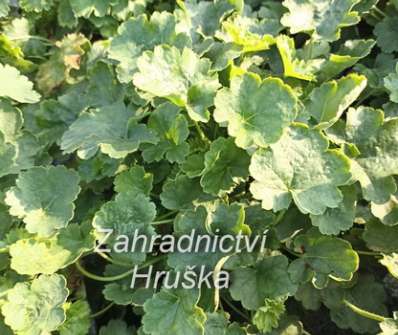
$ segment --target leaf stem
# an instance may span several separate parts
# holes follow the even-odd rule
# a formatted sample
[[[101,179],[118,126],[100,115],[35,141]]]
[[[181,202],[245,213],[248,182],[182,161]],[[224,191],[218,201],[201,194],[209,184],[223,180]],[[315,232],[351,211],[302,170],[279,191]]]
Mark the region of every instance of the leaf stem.
[[[355,250],[356,253],[360,255],[374,256],[381,257],[383,256],[378,252],[366,251],[359,250]]]
[[[3,248],[0,248],[0,254],[3,253],[8,253],[9,252],[9,248],[7,247]]]
[[[355,103],[355,107],[361,106],[359,105],[361,104],[367,99],[374,94],[376,90],[374,89],[370,89],[361,96],[359,100]]]
[[[220,298],[237,314],[241,316],[243,318],[250,323],[251,323],[250,317],[242,312],[237,307],[233,305],[233,303],[226,298],[224,297]]]
[[[282,220],[287,210],[283,210],[279,212],[275,219],[273,224],[276,225]]]
[[[97,312],[90,315],[89,317],[92,318],[96,318],[104,314],[114,306],[114,303],[113,302],[109,304],[102,309],[98,311]]]
[[[92,273],[83,268],[79,261],[79,260],[75,262],[76,268],[85,276],[93,280],[104,282],[110,282],[120,280],[125,278],[132,274],[135,270],[135,266],[131,269],[121,274],[114,276],[110,276],[106,277],[97,275]],[[150,260],[146,262],[139,266],[138,265],[138,270],[147,267],[156,263],[167,257],[167,255],[163,255],[158,257],[157,257]]]
[[[382,316],[362,309],[356,306],[344,299],[343,302],[346,306],[350,308],[353,312],[366,318],[380,322],[382,322],[388,319]]]
[[[288,248],[284,246],[282,246],[282,249],[289,253],[290,254],[296,257],[302,257],[303,255],[299,253],[295,252]]]
[[[383,18],[386,17],[386,14],[376,6],[375,5],[372,9]]]
[[[218,280],[220,272],[221,272],[222,268],[231,256],[230,255],[221,258],[216,265],[214,269],[213,276],[213,281],[215,282]],[[216,287],[215,289],[214,298],[214,312],[215,312],[219,309],[220,305],[220,292],[219,288]]]
[[[369,11],[369,13],[368,13],[373,19],[377,20],[377,22],[381,21],[383,18],[378,15],[377,12],[373,11]]]
[[[169,219],[157,221],[153,221],[152,224],[153,225],[160,225],[174,222],[174,217],[173,219]]]
[[[229,205],[229,199],[228,194],[223,194],[221,197],[224,203],[228,205]]]
[[[25,58],[28,59],[32,59],[45,60],[43,61],[47,60],[45,57],[34,55],[25,55]]]
[[[113,264],[126,267],[130,267],[132,265],[121,261],[119,261],[114,259],[108,255],[102,252],[97,251],[97,252],[94,253],[97,254],[104,259]]]
[[[23,35],[16,37],[10,38],[8,39],[12,41],[25,40],[31,39],[36,40],[38,40],[45,43],[49,45],[54,45],[54,42],[48,39],[41,36],[31,35]]]
[[[134,268],[130,269],[130,270],[119,275],[106,277],[97,275],[90,272],[83,268],[79,261],[76,261],[75,265],[78,270],[85,276],[91,279],[98,281],[104,282],[108,282],[120,280],[128,276],[134,272]]]
[[[193,121],[195,127],[201,140],[206,144],[210,143],[209,142],[209,140],[201,128],[198,122],[197,121]]]
[[[158,220],[162,220],[167,218],[173,215],[178,213],[178,211],[172,211],[170,212],[169,212],[156,218]]]
[[[218,122],[217,124],[216,122],[214,129],[213,135],[213,139],[216,139],[219,128]]]
[[[312,59],[313,49],[313,38],[311,37],[309,41],[308,56],[307,54],[306,60],[310,60]]]

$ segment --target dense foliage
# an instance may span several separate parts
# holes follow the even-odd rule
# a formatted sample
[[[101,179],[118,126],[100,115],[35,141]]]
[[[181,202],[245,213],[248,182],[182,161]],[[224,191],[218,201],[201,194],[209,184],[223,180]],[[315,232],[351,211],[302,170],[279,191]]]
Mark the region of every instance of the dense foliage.
[[[398,335],[398,138],[398,1],[356,0],[217,0],[211,1],[105,0],[0,0],[0,334],[35,335],[116,335],[375,334]],[[202,250],[195,253],[163,252],[159,250],[119,253],[114,250],[120,236],[167,234],[179,236],[192,230],[212,236],[245,234],[252,237],[266,233],[266,248],[225,253]],[[216,276],[223,270],[230,274],[230,288],[145,288],[141,280],[133,289],[130,285],[134,264],[144,272],[149,266],[175,274],[188,268],[204,266]],[[95,245],[104,238],[104,228],[113,231],[107,242],[110,252],[95,252]]]

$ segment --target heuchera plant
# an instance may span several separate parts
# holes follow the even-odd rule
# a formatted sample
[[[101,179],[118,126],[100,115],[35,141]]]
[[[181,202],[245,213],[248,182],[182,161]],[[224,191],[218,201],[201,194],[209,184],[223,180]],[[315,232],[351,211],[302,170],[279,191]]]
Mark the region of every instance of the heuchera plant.
[[[0,335],[203,335],[398,334],[398,0],[216,0],[212,1],[112,0],[0,0]],[[166,234],[177,237],[194,230],[200,234],[219,236],[244,234],[251,237],[267,234],[265,246],[228,254],[203,250],[192,253],[164,252],[160,249],[117,253],[118,236]],[[135,265],[144,273],[148,268],[172,273],[204,266],[216,275],[225,270],[231,277],[227,288],[197,287],[193,289],[157,287],[147,289],[139,279],[133,288],[130,284]],[[106,250],[95,248],[107,235]]]

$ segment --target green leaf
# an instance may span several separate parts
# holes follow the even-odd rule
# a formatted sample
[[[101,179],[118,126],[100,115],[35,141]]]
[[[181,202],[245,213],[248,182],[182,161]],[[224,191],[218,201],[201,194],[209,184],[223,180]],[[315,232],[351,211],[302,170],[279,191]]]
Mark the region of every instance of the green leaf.
[[[195,202],[199,202],[203,200],[211,199],[210,196],[206,196],[201,187],[198,179],[191,179],[184,175],[180,175],[174,179],[170,179],[165,182],[163,186],[163,190],[160,196],[161,201],[163,206],[168,209],[172,210],[179,209],[188,209],[192,207]]]
[[[0,131],[0,177],[2,177],[9,174],[13,172],[16,156],[16,148],[12,145],[6,142],[4,138],[4,136]]]
[[[227,254],[218,250],[212,251],[210,245],[214,245],[216,242],[216,237],[206,232],[201,232],[201,226],[195,228],[195,234],[193,237],[193,241],[194,245],[199,245],[199,247],[193,251],[184,252],[176,251],[168,254],[167,263],[169,266],[177,271],[184,273],[192,267],[199,277],[199,273],[203,267],[209,272],[213,270],[221,259],[227,255]],[[200,244],[199,240],[202,236],[206,236],[208,242]],[[184,242],[181,248],[188,247],[189,249],[189,242]],[[192,234],[192,230],[186,233],[188,235]]]
[[[178,46],[179,40],[182,40],[183,35],[176,35],[175,28],[176,23],[173,15],[167,12],[154,12],[149,19],[146,15],[142,15],[128,19],[119,26],[117,35],[111,39],[109,51],[109,58],[118,61],[117,71],[119,80],[123,83],[129,82],[133,79],[133,75],[137,70],[137,60],[143,51],[153,49],[156,45],[165,43]]]
[[[49,276],[43,275],[30,282],[17,283],[8,293],[6,302],[2,305],[1,310],[5,318],[5,323],[11,327],[15,332],[21,335],[37,335],[48,334],[56,329],[64,322],[66,317],[63,306],[68,295],[68,290],[66,287],[66,281],[64,277],[60,275],[55,274]]]
[[[294,39],[291,38],[285,35],[279,35],[276,39],[276,44],[282,60],[284,69],[284,77],[290,77],[308,81],[312,81],[316,79],[314,74],[320,65],[321,61],[317,60],[307,60],[309,61],[302,60],[296,57],[296,53]]]
[[[84,222],[80,224],[71,224],[67,227],[59,232],[57,236],[57,242],[60,246],[74,254],[75,259],[79,258],[82,253],[89,250],[93,249],[95,244],[95,240],[94,236],[92,232],[92,227],[88,222]]]
[[[252,146],[266,147],[270,144],[278,141],[282,135],[284,129],[295,119],[297,111],[296,109],[297,99],[291,88],[279,79],[270,77],[262,81],[256,74],[248,73],[241,76],[234,77],[231,82],[231,87],[221,89],[217,94],[215,101],[216,108],[214,113],[214,117],[217,122],[223,126],[228,126],[228,135],[235,137],[235,141],[238,146],[246,149]]]
[[[76,224],[72,224],[67,227],[59,231],[58,235],[51,238],[43,239],[28,238],[26,239],[20,239],[14,243],[9,248],[9,253],[11,257],[11,268],[20,274],[34,275],[39,274],[52,274],[61,269],[75,262],[84,252],[94,248],[94,244],[95,240],[90,230],[87,230],[87,227],[82,227]]]
[[[21,18],[15,18],[8,24],[4,26],[4,34],[9,40],[14,41],[18,45],[24,47],[25,43],[29,41],[31,37],[30,35],[31,27],[30,23],[28,19],[23,17],[19,17]]]
[[[343,113],[359,96],[366,87],[367,81],[365,76],[354,74],[350,74],[337,80],[324,83],[319,87],[315,88],[310,95],[306,107],[311,116],[315,118],[318,123],[317,128],[323,129],[331,126],[341,117]]]
[[[213,312],[215,313],[210,313],[206,314],[207,318],[205,326],[205,330],[204,334],[207,335],[226,335],[228,324],[228,314],[224,312]]]
[[[11,268],[20,274],[34,275],[43,273],[44,274],[52,274],[75,260],[71,258],[71,254],[68,250],[64,249],[57,244],[56,240],[52,240],[38,241],[32,238],[32,239],[19,240],[14,244],[10,246]]]
[[[100,210],[96,213],[92,223],[95,229],[96,237],[101,242],[107,235],[105,230],[112,230],[112,234],[107,239],[106,243],[109,248],[114,249],[116,243],[122,244],[125,239],[119,241],[120,236],[128,237],[128,241],[132,241],[135,232],[139,236],[144,235],[148,237],[154,234],[154,229],[151,225],[156,215],[156,207],[143,193],[119,193],[112,202],[110,201],[103,205]],[[147,246],[137,243],[136,250],[124,252],[124,255],[135,262],[139,263],[145,261]],[[124,250],[123,246],[120,246],[121,250]],[[128,248],[132,246],[128,243]]]
[[[396,196],[391,196],[390,200],[385,203],[381,204],[371,203],[371,211],[374,216],[380,219],[382,223],[386,225],[393,226],[398,224],[398,200]]]
[[[16,68],[6,65],[0,64],[0,78],[2,78],[0,81],[0,97],[7,97],[17,101],[21,103],[35,103],[40,100],[40,96],[37,92],[33,90],[33,85],[28,78],[20,74],[20,73]],[[7,80],[4,79],[7,78]]]
[[[20,5],[22,9],[28,12],[34,12],[38,13],[40,12],[49,10],[52,6],[53,4],[53,0],[20,0]]]
[[[230,292],[234,300],[241,301],[244,308],[251,310],[256,310],[262,307],[266,298],[270,299],[274,299],[282,295],[292,295],[296,292],[296,287],[289,277],[288,270],[288,260],[285,256],[279,255],[267,257],[263,260],[257,263],[252,267],[241,268],[237,269],[232,272],[232,283],[230,287]]]
[[[207,59],[201,59],[190,49],[184,48],[182,52],[174,47],[166,45],[159,45],[154,48],[154,51],[147,51],[137,60],[137,64],[139,71],[133,77],[133,83],[140,89],[154,96],[165,98],[169,100],[178,106],[186,108],[190,117],[196,121],[208,122],[210,116],[208,108],[213,105],[213,99],[216,91],[219,86],[217,74],[210,72],[211,62]]]
[[[21,111],[6,100],[0,100],[0,137],[2,137],[1,132],[4,136],[4,152],[2,154],[5,174],[13,173],[17,173],[21,170],[31,168],[34,164],[34,158],[40,149],[39,145],[35,137],[29,132],[22,129],[24,121]]]
[[[282,316],[278,327],[269,333],[271,335],[299,335],[304,333],[304,327],[302,323],[298,318],[297,316],[285,315],[283,316]]]
[[[234,322],[229,326],[227,330],[226,335],[247,335],[248,333],[246,329],[247,328],[241,327],[236,323]]]
[[[343,199],[342,193],[337,187],[347,183],[350,178],[350,166],[348,158],[339,151],[328,149],[328,140],[319,131],[310,129],[302,124],[295,124],[286,131],[282,138],[268,149],[260,149],[253,155],[249,171],[255,180],[251,185],[250,189],[255,199],[261,200],[264,209],[277,211],[288,208],[292,198],[302,213],[309,213],[315,215],[322,215],[327,208],[337,208]]]
[[[163,289],[144,304],[144,309],[145,313],[142,321],[145,332],[154,335],[204,335],[204,324],[206,320],[206,316],[202,309],[196,305],[199,299],[199,290],[186,290],[182,289],[172,290],[165,290]]]
[[[119,102],[108,106],[83,112],[76,121],[72,123],[68,130],[63,134],[61,142],[61,149],[66,153],[71,153],[76,150],[79,157],[83,159],[88,159],[94,156],[99,149],[105,154],[117,159],[123,158],[132,152],[136,151],[141,143],[157,143],[156,136],[148,129],[146,125],[137,123],[134,119],[135,110]]]
[[[137,165],[132,167],[128,170],[122,172],[115,177],[114,182],[114,187],[116,192],[121,193],[131,192],[132,193],[141,193],[147,196],[149,196],[151,189],[152,191],[153,177],[152,173],[145,172],[143,167]]]
[[[17,155],[15,159],[15,165],[12,173],[17,173],[22,170],[28,169],[35,165],[35,159],[39,152],[41,148],[40,148],[39,144],[34,136],[27,132],[21,132],[16,140],[15,147],[16,147]]]
[[[247,335],[246,329],[241,327],[236,323],[229,324],[229,315],[225,312],[215,312],[211,313],[206,313],[207,318],[205,326],[205,331],[204,335]]]
[[[256,52],[269,49],[274,43],[275,45],[275,40],[272,35],[266,33],[255,24],[259,22],[256,20],[247,18],[235,17],[233,21],[227,21],[223,22],[222,26],[225,34],[218,36],[226,42],[231,42],[240,47],[241,47],[243,52]]]
[[[20,173],[16,181],[16,186],[12,187],[6,194],[5,202],[10,208],[10,214],[21,218],[26,224],[26,229],[31,233],[36,233],[42,236],[48,236],[60,229],[67,226],[68,222],[72,219],[74,210],[74,201],[80,191],[79,182],[79,178],[76,172],[67,169],[63,166],[35,167]]]
[[[398,241],[398,45],[396,41],[398,0],[174,0],[0,0],[0,307],[18,303],[6,316],[0,312],[0,335],[161,335],[208,335],[385,334],[396,332],[398,313],[393,313],[396,291]],[[23,291],[17,301],[8,295],[19,283],[28,288],[40,278],[49,278],[63,274],[72,294],[57,305],[60,317],[47,316],[54,293],[45,287],[37,299]],[[194,270],[200,290],[181,290],[170,282],[193,275]],[[232,274],[228,289],[207,288],[222,269]],[[151,288],[145,289],[145,278],[137,278],[135,289],[131,287],[135,265],[142,276],[152,270]],[[363,317],[367,311],[355,313],[344,300],[377,314],[378,322]],[[246,244],[239,253],[234,242]]]
[[[354,186],[347,186],[342,188],[343,200],[337,208],[328,208],[323,215],[310,215],[312,224],[317,227],[322,234],[329,235],[339,235],[341,232],[349,230],[353,225],[355,217],[356,201],[357,200]]]
[[[94,181],[101,180],[107,177],[114,177],[120,167],[120,160],[117,160],[110,157],[101,153],[97,153],[94,157],[86,160],[78,160],[79,164],[78,171],[82,181],[89,183]]]
[[[391,275],[398,279],[398,255],[397,253],[393,253],[390,255],[383,255],[383,257],[379,262],[386,267]]]
[[[200,152],[202,153],[193,154],[187,157],[185,161],[181,164],[181,169],[188,177],[192,178],[200,176],[205,167],[204,153]]]
[[[384,78],[384,84],[385,88],[389,91],[390,100],[394,102],[398,102],[398,72],[397,74],[398,67],[396,67],[396,72],[390,74]]]
[[[102,291],[105,298],[106,299],[115,303],[119,305],[131,305],[134,299],[134,293],[137,291],[131,288],[130,289],[130,284],[129,282],[123,283],[117,283],[116,282],[105,285],[104,290]]]
[[[78,17],[88,17],[92,14],[99,17],[102,17],[106,15],[112,2],[111,0],[70,0],[70,4],[74,13]]]
[[[356,4],[353,9],[356,11],[357,11],[362,14],[365,13],[369,13],[369,12],[378,2],[378,0],[364,0],[366,1],[361,1]]]
[[[177,1],[178,6],[182,9],[176,11],[177,18],[179,18],[179,22],[177,29],[184,32],[191,37],[193,41],[197,41],[201,35],[208,36],[213,36],[220,27],[223,17],[234,9],[233,2],[240,2],[238,1],[230,1],[222,0],[211,2],[206,2],[194,0],[187,0],[185,1]]]
[[[363,309],[379,315],[387,315],[387,310],[385,304],[387,296],[382,285],[376,281],[372,276],[364,274],[359,278],[357,282],[346,287],[336,284],[329,287],[322,293],[323,302],[330,310],[330,315],[332,319],[340,328],[351,329],[356,333],[365,333],[376,334],[379,330],[377,322],[364,317],[355,313],[343,303],[343,299]]]
[[[5,17],[6,17],[8,13],[10,8],[9,5],[9,0],[0,0],[0,18]]]
[[[90,310],[89,306],[87,302],[83,300],[78,300],[71,303],[67,303],[66,308],[66,321],[60,326],[59,331],[59,335],[87,335],[88,332],[91,325],[90,314]]]
[[[277,1],[270,1],[261,3],[261,7],[260,7],[258,12],[258,16],[262,21],[254,23],[256,27],[260,26],[263,33],[267,34],[271,34],[272,36],[276,36],[284,29],[280,22],[281,18],[285,11],[284,7],[283,7],[281,2]]]
[[[246,223],[250,228],[253,234],[262,235],[275,222],[275,216],[272,212],[264,210],[259,203],[254,202],[249,206],[245,207],[245,219]]]
[[[332,3],[327,0],[284,0],[283,5],[290,11],[282,17],[281,22],[284,26],[289,27],[292,34],[303,32],[311,33],[316,39],[320,39],[328,41],[336,41],[340,36],[340,28],[358,23],[360,19],[357,13],[351,10],[358,0],[344,0]]]
[[[250,158],[244,150],[237,148],[232,138],[227,139],[220,137],[211,143],[209,151],[204,155],[204,168],[201,174],[201,178],[200,182],[205,192],[215,195],[220,195],[231,192],[237,185],[245,180],[248,176],[248,169]]]
[[[398,42],[395,37],[398,30],[397,29],[398,17],[386,17],[375,26],[374,33],[377,38],[377,45],[381,48],[383,52],[390,53],[395,52],[393,51],[398,51]]]
[[[351,67],[357,63],[361,59],[369,55],[373,48],[376,43],[372,38],[367,40],[349,40],[345,41],[343,45],[341,45],[337,53],[331,53],[327,61],[323,63],[319,72],[317,76],[321,81],[329,80],[339,74],[346,69]]]
[[[221,203],[215,207],[214,212],[210,213],[209,217],[210,223],[210,228],[213,233],[218,234],[236,234],[240,233],[245,234],[250,234],[251,231],[249,226],[245,222],[245,212],[244,208],[241,204],[235,203],[230,205],[226,205]]]
[[[285,313],[284,299],[265,299],[264,305],[257,310],[253,317],[253,323],[261,332],[266,333],[270,332],[270,331],[278,326],[281,315]]]
[[[305,250],[299,261],[305,261],[303,262],[319,275],[323,275],[330,276],[334,279],[347,281],[351,280],[354,273],[358,270],[359,264],[359,258],[357,253],[352,248],[349,242],[339,238],[331,237],[322,235],[314,228],[304,235],[299,235],[295,240],[295,245],[298,250]]]
[[[366,222],[365,231],[362,236],[367,245],[371,250],[378,251],[385,253],[389,253],[398,252],[398,241],[397,243],[398,235],[398,226],[387,226],[375,220],[371,220],[373,221]]]
[[[52,99],[41,101],[40,106],[25,108],[23,111],[24,124],[25,130],[35,135],[38,141],[42,146],[46,147],[51,145],[58,141],[62,136],[63,132],[67,129],[69,123],[73,122],[75,118],[75,114],[64,105]]]
[[[72,28],[76,27],[77,23],[78,23],[78,19],[75,15],[73,11],[70,3],[69,0],[61,0],[58,7],[58,14],[57,16],[59,24],[62,27]]]
[[[19,38],[21,36],[15,37],[9,37],[4,34],[0,35],[0,62],[7,64],[16,68],[22,72],[25,73],[31,72],[34,68],[34,64],[30,61],[26,59],[23,51],[21,47],[22,45],[18,44]],[[5,32],[8,34],[10,32]]]
[[[225,69],[230,65],[233,60],[237,58],[241,55],[242,51],[240,47],[233,44],[234,43],[229,43],[213,42],[210,48],[204,55],[212,61],[212,69],[215,71],[221,71]]]
[[[9,215],[7,206],[3,204],[0,204],[0,219],[2,223],[0,227],[0,240],[3,240],[6,236],[13,224],[13,218]],[[1,241],[0,243],[1,245]]]
[[[76,99],[79,103],[83,94],[84,98],[82,102],[83,103],[82,110],[88,107],[98,108],[118,103],[124,99],[125,93],[125,88],[117,82],[113,69],[110,65],[102,62],[97,62],[88,72],[88,82],[83,92],[76,84],[74,87],[75,91],[69,96],[64,97],[61,102],[69,107],[74,106]]]
[[[371,87],[378,90],[385,90],[383,83],[384,77],[395,71],[396,64],[397,60],[395,59],[394,55],[385,53],[381,53],[376,56],[373,66],[366,67],[364,64],[357,64],[355,68],[362,73],[367,76],[369,85]]]
[[[106,326],[102,326],[99,332],[99,335],[130,335],[134,334],[134,328],[132,327],[128,327],[124,321],[120,320],[110,320]]]
[[[186,210],[179,213],[176,217],[174,221],[174,230],[177,235],[186,234],[190,234],[194,228],[197,233],[203,234],[207,234],[207,226],[206,228],[207,218],[208,214],[206,208],[202,206],[198,206],[193,210]]]
[[[164,103],[156,108],[151,114],[148,121],[148,127],[156,134],[159,139],[159,142],[155,144],[144,144],[142,147],[143,153],[143,157],[147,162],[160,161],[164,156],[170,162],[177,162],[181,163],[189,152],[189,145],[186,141],[189,134],[188,123],[186,117],[181,113],[180,108],[170,103]]]
[[[295,299],[301,302],[301,303],[306,310],[310,310],[315,311],[319,309],[321,305],[321,293],[322,291],[318,289],[310,282],[307,282],[301,285],[300,285],[295,295]]]
[[[5,100],[0,100],[0,130],[4,136],[4,140],[9,143],[16,143],[18,135],[20,135],[22,126],[24,122],[21,110],[13,106],[9,101]]]
[[[82,33],[76,34],[75,33],[66,35],[62,40],[55,42],[56,50],[55,48],[49,60],[40,65],[36,77],[36,79],[39,90],[46,95],[48,95],[55,89],[61,86],[65,82],[69,82],[74,83],[75,81],[71,74],[71,70],[79,70],[82,58],[88,48],[89,42]]]
[[[384,203],[390,200],[390,195],[396,192],[396,186],[392,175],[398,174],[398,165],[397,156],[398,140],[396,135],[398,130],[398,119],[392,119],[383,123],[384,116],[382,111],[367,107],[360,107],[356,109],[350,109],[347,114],[347,120],[346,131],[348,136],[348,140],[356,145],[360,152],[359,156],[355,158],[355,164],[353,166],[353,177],[360,182],[362,188],[363,196],[366,200],[372,201],[378,204]]]

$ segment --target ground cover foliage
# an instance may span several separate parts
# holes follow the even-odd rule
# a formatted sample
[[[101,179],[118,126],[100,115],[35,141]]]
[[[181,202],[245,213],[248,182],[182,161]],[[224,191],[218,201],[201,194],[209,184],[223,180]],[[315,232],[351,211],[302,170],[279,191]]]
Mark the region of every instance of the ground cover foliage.
[[[116,335],[375,334],[398,335],[398,57],[398,1],[356,0],[291,0],[277,1],[241,0],[187,1],[127,0],[0,0],[0,334],[35,335]],[[103,229],[113,229],[107,247],[116,246],[120,234],[132,236],[135,230],[147,236],[158,234],[182,235],[192,230],[209,235],[267,235],[266,248],[238,253],[166,253],[156,249],[150,252],[94,252],[95,245],[103,238]],[[188,266],[230,273],[230,288],[144,288],[142,281],[130,288],[132,269],[137,264],[143,272],[150,267],[175,274]]]

